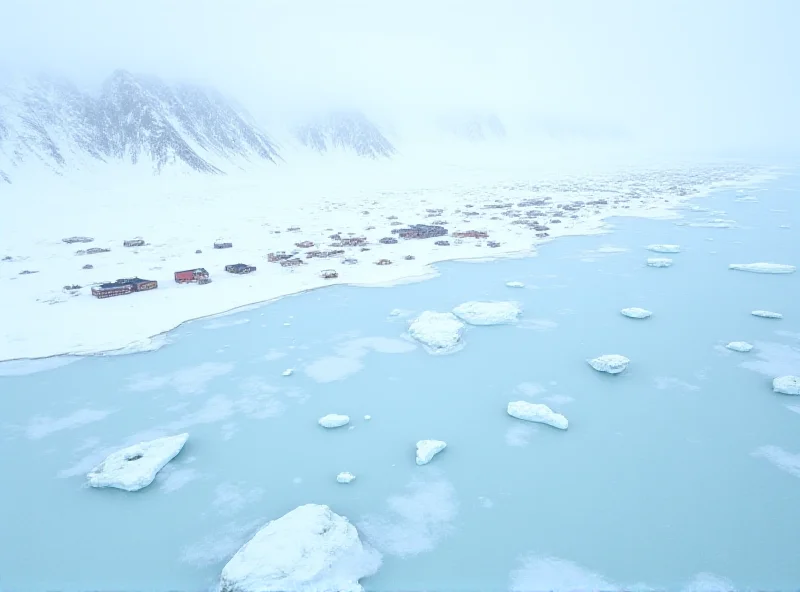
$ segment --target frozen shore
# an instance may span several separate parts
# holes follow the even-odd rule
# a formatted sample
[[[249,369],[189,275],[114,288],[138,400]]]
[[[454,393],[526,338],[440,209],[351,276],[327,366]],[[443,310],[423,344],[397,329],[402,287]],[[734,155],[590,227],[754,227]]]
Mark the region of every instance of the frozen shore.
[[[15,215],[0,220],[0,278],[4,303],[0,310],[0,361],[58,356],[151,351],[169,342],[163,334],[190,320],[207,317],[329,285],[383,286],[435,275],[432,264],[448,260],[508,257],[535,253],[537,244],[560,237],[605,232],[604,220],[610,216],[675,217],[676,205],[722,187],[751,186],[772,177],[766,170],[741,165],[677,170],[635,170],[620,174],[543,179],[534,190],[507,171],[465,181],[443,179],[436,185],[385,186],[382,192],[352,187],[295,190],[288,184],[282,199],[264,200],[271,182],[216,179],[186,182],[79,189],[66,185],[57,191],[29,196],[15,195]],[[103,299],[92,297],[91,286],[129,276],[159,281],[156,290]],[[440,224],[449,230],[448,245],[435,245],[436,239],[397,239],[397,243],[379,241],[396,235],[391,231],[415,224]],[[366,237],[368,252],[355,245],[337,257],[304,259],[305,251],[330,249],[331,235],[351,236]],[[198,267],[208,269],[213,283],[205,285],[175,283],[173,272]],[[266,260],[269,252],[296,250],[305,264],[292,269]],[[254,273],[243,276],[224,272],[225,264],[244,263],[258,267]],[[453,233],[472,230],[487,233],[489,238],[453,237]],[[91,244],[67,244],[61,239],[74,236],[93,237]],[[221,236],[234,244],[230,249],[213,249],[213,242]],[[142,236],[145,246],[124,247],[122,241]],[[336,269],[336,279],[322,279],[322,270]],[[111,249],[100,253],[76,254],[89,248]],[[631,184],[638,184],[637,197],[628,195]],[[315,243],[313,248],[296,247],[306,240]],[[342,264],[344,258],[359,260],[354,264]],[[574,204],[567,212],[557,206]],[[46,219],[34,213],[48,210]],[[383,258],[392,264],[376,265]]]

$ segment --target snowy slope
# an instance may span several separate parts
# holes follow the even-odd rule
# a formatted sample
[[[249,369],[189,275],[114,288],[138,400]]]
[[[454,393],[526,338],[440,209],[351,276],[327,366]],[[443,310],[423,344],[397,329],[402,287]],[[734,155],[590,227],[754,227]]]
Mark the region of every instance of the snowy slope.
[[[361,113],[357,111],[334,112],[310,122],[296,127],[294,131],[295,138],[305,146],[322,153],[337,150],[349,151],[359,156],[372,158],[391,157],[396,151],[393,145],[383,134],[378,126]]]

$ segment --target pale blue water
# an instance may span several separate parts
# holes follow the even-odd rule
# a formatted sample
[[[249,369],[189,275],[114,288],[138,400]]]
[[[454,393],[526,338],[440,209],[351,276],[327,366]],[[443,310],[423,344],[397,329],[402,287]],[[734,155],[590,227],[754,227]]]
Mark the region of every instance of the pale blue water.
[[[223,565],[260,525],[305,502],[325,503],[357,524],[364,538],[385,553],[381,572],[363,582],[368,590],[491,590],[634,585],[677,590],[701,572],[713,573],[740,589],[791,589],[800,584],[800,399],[772,394],[770,381],[775,374],[800,373],[800,274],[773,276],[728,271],[728,263],[762,261],[800,264],[798,179],[784,179],[757,193],[759,203],[737,202],[732,191],[693,204],[727,213],[686,212],[686,223],[716,217],[736,220],[741,227],[722,229],[682,226],[670,221],[615,219],[612,235],[555,240],[531,260],[441,264],[441,278],[387,289],[334,287],[293,297],[227,317],[190,323],[174,331],[166,348],[147,354],[87,359],[28,375],[0,377],[0,587],[4,590],[203,590],[213,586]],[[408,320],[387,315],[392,309],[445,310],[472,299],[517,299],[525,304],[524,322],[517,326],[470,328],[463,351],[451,356],[432,356],[400,339]],[[86,488],[83,475],[110,451],[138,440],[187,430],[192,435],[186,447],[150,487],[137,493]],[[546,402],[571,420],[566,432],[516,421],[504,413],[507,402],[520,399]],[[626,373],[615,378],[592,371],[584,360],[605,353],[621,353],[633,359]],[[670,269],[645,268],[648,243],[679,243],[683,248]],[[449,447],[425,467],[414,465],[414,443],[423,437],[447,440]],[[349,413],[354,429],[322,430],[315,421],[327,413]],[[625,319],[618,309],[637,305],[655,312],[646,322]],[[719,349],[730,340],[746,340],[757,346],[749,355]],[[750,316],[756,307],[784,313],[780,322]],[[357,474],[352,485],[336,484],[340,470]],[[629,249],[619,254],[596,253],[603,244]],[[525,281],[524,291],[504,287],[508,280]]]

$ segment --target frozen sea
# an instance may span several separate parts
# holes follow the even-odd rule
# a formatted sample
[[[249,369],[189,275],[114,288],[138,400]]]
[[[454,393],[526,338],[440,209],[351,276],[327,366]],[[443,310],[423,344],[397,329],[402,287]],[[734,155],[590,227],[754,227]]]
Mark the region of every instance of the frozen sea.
[[[681,220],[611,219],[609,235],[556,240],[528,259],[440,264],[439,278],[388,288],[330,287],[225,316],[188,323],[169,334],[167,347],[148,353],[0,365],[0,589],[9,591],[80,590],[206,590],[213,587],[225,562],[261,525],[304,503],[325,503],[355,523],[364,539],[385,554],[380,573],[362,582],[368,591],[599,589],[795,589],[800,579],[800,398],[773,394],[770,380],[780,374],[800,374],[800,274],[768,275],[729,271],[728,264],[764,261],[800,265],[800,179],[785,178],[759,190],[721,192],[687,205]],[[467,328],[463,350],[436,357],[402,337],[410,317],[389,312],[447,311],[468,300],[518,300],[525,310],[517,325]],[[148,488],[135,493],[86,487],[85,474],[111,451],[137,441],[189,431],[188,445]],[[505,414],[508,401],[543,402],[570,420],[567,432],[516,420]],[[613,377],[591,370],[585,359],[613,352],[632,359],[626,373]],[[647,244],[680,244],[670,268],[646,267]],[[421,439],[443,439],[449,446],[426,466],[415,465],[415,443]],[[326,431],[316,421],[330,412],[350,415],[350,426]],[[628,319],[619,312],[628,306],[652,310],[649,320]],[[749,354],[726,350],[725,344],[739,339],[755,345]],[[754,308],[783,312],[781,321],[753,317]],[[335,481],[342,470],[358,477],[346,486]],[[507,288],[507,281],[524,281],[524,289]]]

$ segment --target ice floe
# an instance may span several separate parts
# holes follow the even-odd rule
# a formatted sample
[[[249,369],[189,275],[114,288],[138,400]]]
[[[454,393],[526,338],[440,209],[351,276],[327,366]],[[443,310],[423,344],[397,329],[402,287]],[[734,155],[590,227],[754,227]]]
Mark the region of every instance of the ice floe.
[[[349,472],[340,472],[336,478],[337,482],[344,484],[349,483],[355,479],[355,475]]]
[[[506,282],[506,286],[512,288],[524,288],[525,286],[526,285],[522,282],[518,281],[508,281],[510,282]]]
[[[111,487],[131,491],[137,491],[151,484],[160,470],[179,454],[189,437],[188,432],[178,435],[159,438],[149,441],[139,443],[117,451],[108,456],[103,462],[87,474],[88,484],[93,487]]]
[[[522,311],[519,303],[511,301],[485,302],[471,301],[462,304],[454,308],[452,312],[462,320],[472,325],[492,325],[513,323],[518,319]]]
[[[780,313],[770,311],[762,310],[754,310],[750,313],[754,316],[765,318],[774,319],[782,319],[783,315]]]
[[[507,408],[507,413],[511,416],[522,420],[539,423],[543,423],[559,429],[566,430],[568,427],[568,421],[566,417],[558,413],[552,411],[547,405],[531,403],[524,401],[517,401],[513,402],[509,402]]]
[[[437,440],[422,440],[417,442],[416,447],[416,465],[424,465],[429,463],[435,455],[444,450],[447,445],[446,442]]]
[[[294,370],[290,368],[288,369],[286,369],[282,374],[282,375],[287,377],[292,375],[294,372]]]
[[[796,272],[796,266],[790,265],[773,263],[757,262],[757,263],[735,264],[730,264],[728,269],[754,273],[771,274],[788,274]]]
[[[627,357],[615,354],[606,354],[587,361],[591,367],[598,371],[614,374],[618,374],[624,371],[627,367],[630,361]]]
[[[326,505],[306,504],[265,525],[245,545],[240,548],[222,570],[219,586],[220,592],[283,592],[287,591],[342,592],[363,592],[359,580],[376,573],[382,561],[378,552],[362,544],[357,529],[345,518],[335,513]]]
[[[647,266],[658,268],[663,268],[671,266],[673,262],[673,260],[669,258],[648,258],[646,261]]]
[[[350,422],[350,418],[346,415],[334,414],[328,414],[318,420],[319,425],[326,428],[335,428],[340,427],[346,425]]]
[[[789,395],[800,395],[800,377],[788,375],[775,378],[773,381],[773,390],[778,393]]]
[[[620,311],[622,315],[630,318],[639,319],[644,319],[652,316],[652,312],[648,310],[642,308],[634,307],[625,308]]]
[[[753,345],[749,343],[742,341],[735,341],[727,344],[726,348],[734,351],[741,352],[745,353],[751,351],[753,349]]]
[[[651,244],[646,247],[646,249],[654,252],[665,253],[680,253],[680,246],[675,244]]]
[[[459,349],[462,345],[461,337],[465,326],[454,314],[425,311],[410,323],[408,332],[410,336],[425,345],[429,352],[435,354],[444,354],[451,353]]]

